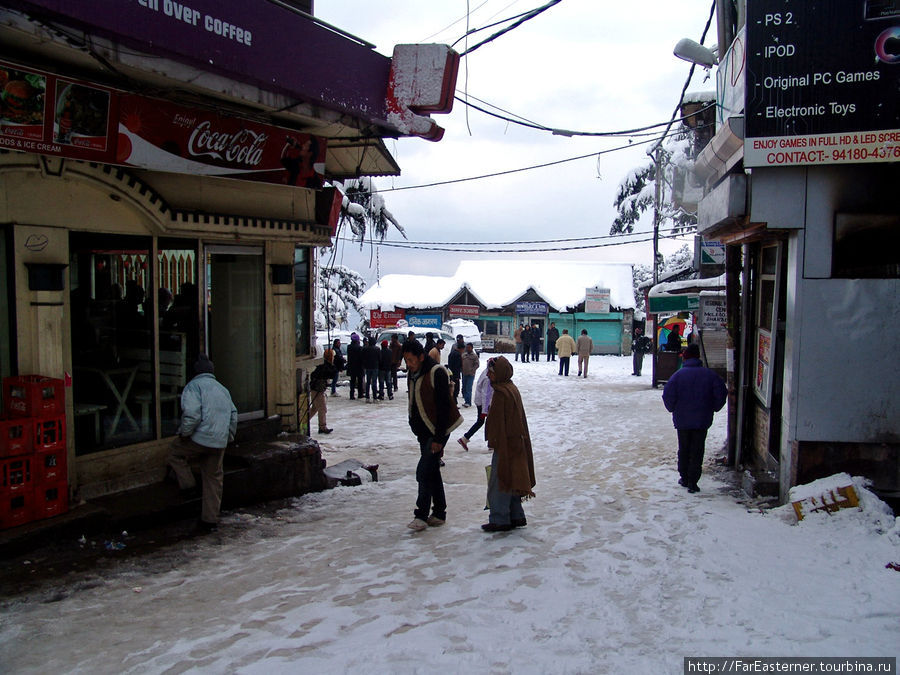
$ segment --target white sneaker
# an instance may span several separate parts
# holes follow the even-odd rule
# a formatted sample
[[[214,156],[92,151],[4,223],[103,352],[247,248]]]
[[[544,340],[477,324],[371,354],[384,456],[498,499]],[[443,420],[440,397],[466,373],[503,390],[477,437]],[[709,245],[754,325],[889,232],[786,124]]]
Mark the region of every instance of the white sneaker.
[[[406,527],[415,531],[420,531],[424,530],[428,527],[428,523],[420,518],[414,518]]]
[[[458,443],[467,451],[468,451],[468,439],[464,436],[463,436],[458,439]]]
[[[438,527],[443,525],[446,521],[437,517],[432,515],[427,519],[426,524],[432,527]]]

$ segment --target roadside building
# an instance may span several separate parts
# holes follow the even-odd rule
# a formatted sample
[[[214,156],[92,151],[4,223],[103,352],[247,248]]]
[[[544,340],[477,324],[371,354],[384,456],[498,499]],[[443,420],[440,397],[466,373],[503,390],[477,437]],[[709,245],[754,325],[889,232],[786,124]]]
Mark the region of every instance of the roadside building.
[[[900,182],[900,90],[883,84],[896,78],[896,58],[884,51],[888,34],[896,30],[897,12],[859,1],[831,0],[794,6],[787,16],[777,2],[716,3],[719,15],[716,133],[697,158],[695,172],[705,187],[699,207],[699,234],[725,245],[729,372],[734,381],[729,406],[729,460],[748,469],[748,485],[764,485],[771,477],[773,491],[785,500],[791,487],[842,471],[867,477],[881,496],[895,500],[900,496],[900,366],[894,355],[900,351],[900,338],[889,321],[900,313],[900,213],[896,189]],[[791,59],[779,57],[789,48]],[[811,87],[810,76],[821,78]]]
[[[392,312],[392,318],[403,318],[411,325],[439,327],[452,318],[465,318],[473,321],[481,328],[483,340],[493,340],[499,349],[512,349],[514,331],[520,323],[538,326],[543,340],[550,323],[554,322],[560,332],[567,327],[574,336],[586,329],[593,341],[595,354],[630,354],[632,323],[635,306],[631,264],[575,261],[517,260],[461,261],[453,277],[438,277],[394,274],[384,276],[361,296],[360,304],[373,312]]]
[[[179,419],[179,395],[199,351],[208,352],[219,379],[231,392],[242,422],[275,418],[283,430],[298,430],[297,384],[316,363],[313,312],[316,246],[330,245],[343,197],[329,182],[367,175],[398,175],[400,170],[381,139],[414,136],[437,141],[443,131],[425,114],[450,111],[458,56],[443,45],[400,45],[389,58],[374,51],[373,46],[311,17],[312,3],[259,0],[196,0],[191,3],[38,0],[3,2],[0,11],[0,75],[8,96],[0,120],[0,376],[39,375],[65,380],[69,489],[83,499],[161,480],[169,442]]]

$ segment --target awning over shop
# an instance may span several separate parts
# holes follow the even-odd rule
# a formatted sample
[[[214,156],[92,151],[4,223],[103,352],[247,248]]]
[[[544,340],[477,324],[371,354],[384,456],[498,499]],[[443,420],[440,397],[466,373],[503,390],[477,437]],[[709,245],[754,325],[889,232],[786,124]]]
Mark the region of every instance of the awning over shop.
[[[716,277],[701,279],[689,279],[681,281],[660,283],[650,289],[648,293],[648,313],[653,314],[664,312],[697,311],[700,305],[699,298],[701,291],[719,291],[725,289],[725,274]]]

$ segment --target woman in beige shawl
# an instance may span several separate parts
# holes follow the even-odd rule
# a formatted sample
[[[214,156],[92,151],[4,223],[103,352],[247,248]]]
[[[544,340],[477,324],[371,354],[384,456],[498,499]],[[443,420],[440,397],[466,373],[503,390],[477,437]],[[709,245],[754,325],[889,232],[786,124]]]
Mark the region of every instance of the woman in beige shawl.
[[[485,429],[485,435],[488,445],[493,451],[491,470],[488,486],[488,500],[490,508],[489,522],[481,526],[485,532],[507,531],[527,524],[521,498],[529,498],[534,496],[532,489],[536,483],[531,442],[526,417],[519,390],[512,382],[513,367],[504,356],[488,360],[488,376],[491,382],[493,394],[489,404]]]

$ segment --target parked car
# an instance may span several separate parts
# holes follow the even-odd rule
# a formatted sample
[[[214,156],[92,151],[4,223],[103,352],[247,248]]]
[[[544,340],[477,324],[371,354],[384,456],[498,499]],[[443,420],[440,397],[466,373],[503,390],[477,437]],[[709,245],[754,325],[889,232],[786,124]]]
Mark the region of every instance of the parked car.
[[[480,354],[483,348],[480,330],[474,322],[464,319],[453,319],[443,324],[442,330],[452,334],[455,342],[455,336],[461,334],[465,343],[472,343],[475,351]]]
[[[436,342],[439,338],[444,340],[446,344],[441,352],[441,363],[446,365],[449,354],[455,342],[455,336],[445,331],[432,328],[428,328],[412,326],[403,326],[405,327],[383,329],[378,333],[376,338],[379,345],[382,340],[387,340],[390,342],[392,335],[397,335],[401,344],[405,342],[409,331],[414,331],[417,340],[424,346],[426,339],[426,333],[431,332]],[[401,370],[405,370],[405,366],[401,365]]]
[[[325,349],[331,347],[335,338],[340,339],[343,353],[346,357],[346,350],[347,346],[350,342],[350,336],[352,331],[335,329],[330,332],[330,338],[328,332],[321,330],[316,332],[317,357],[322,357]]]

